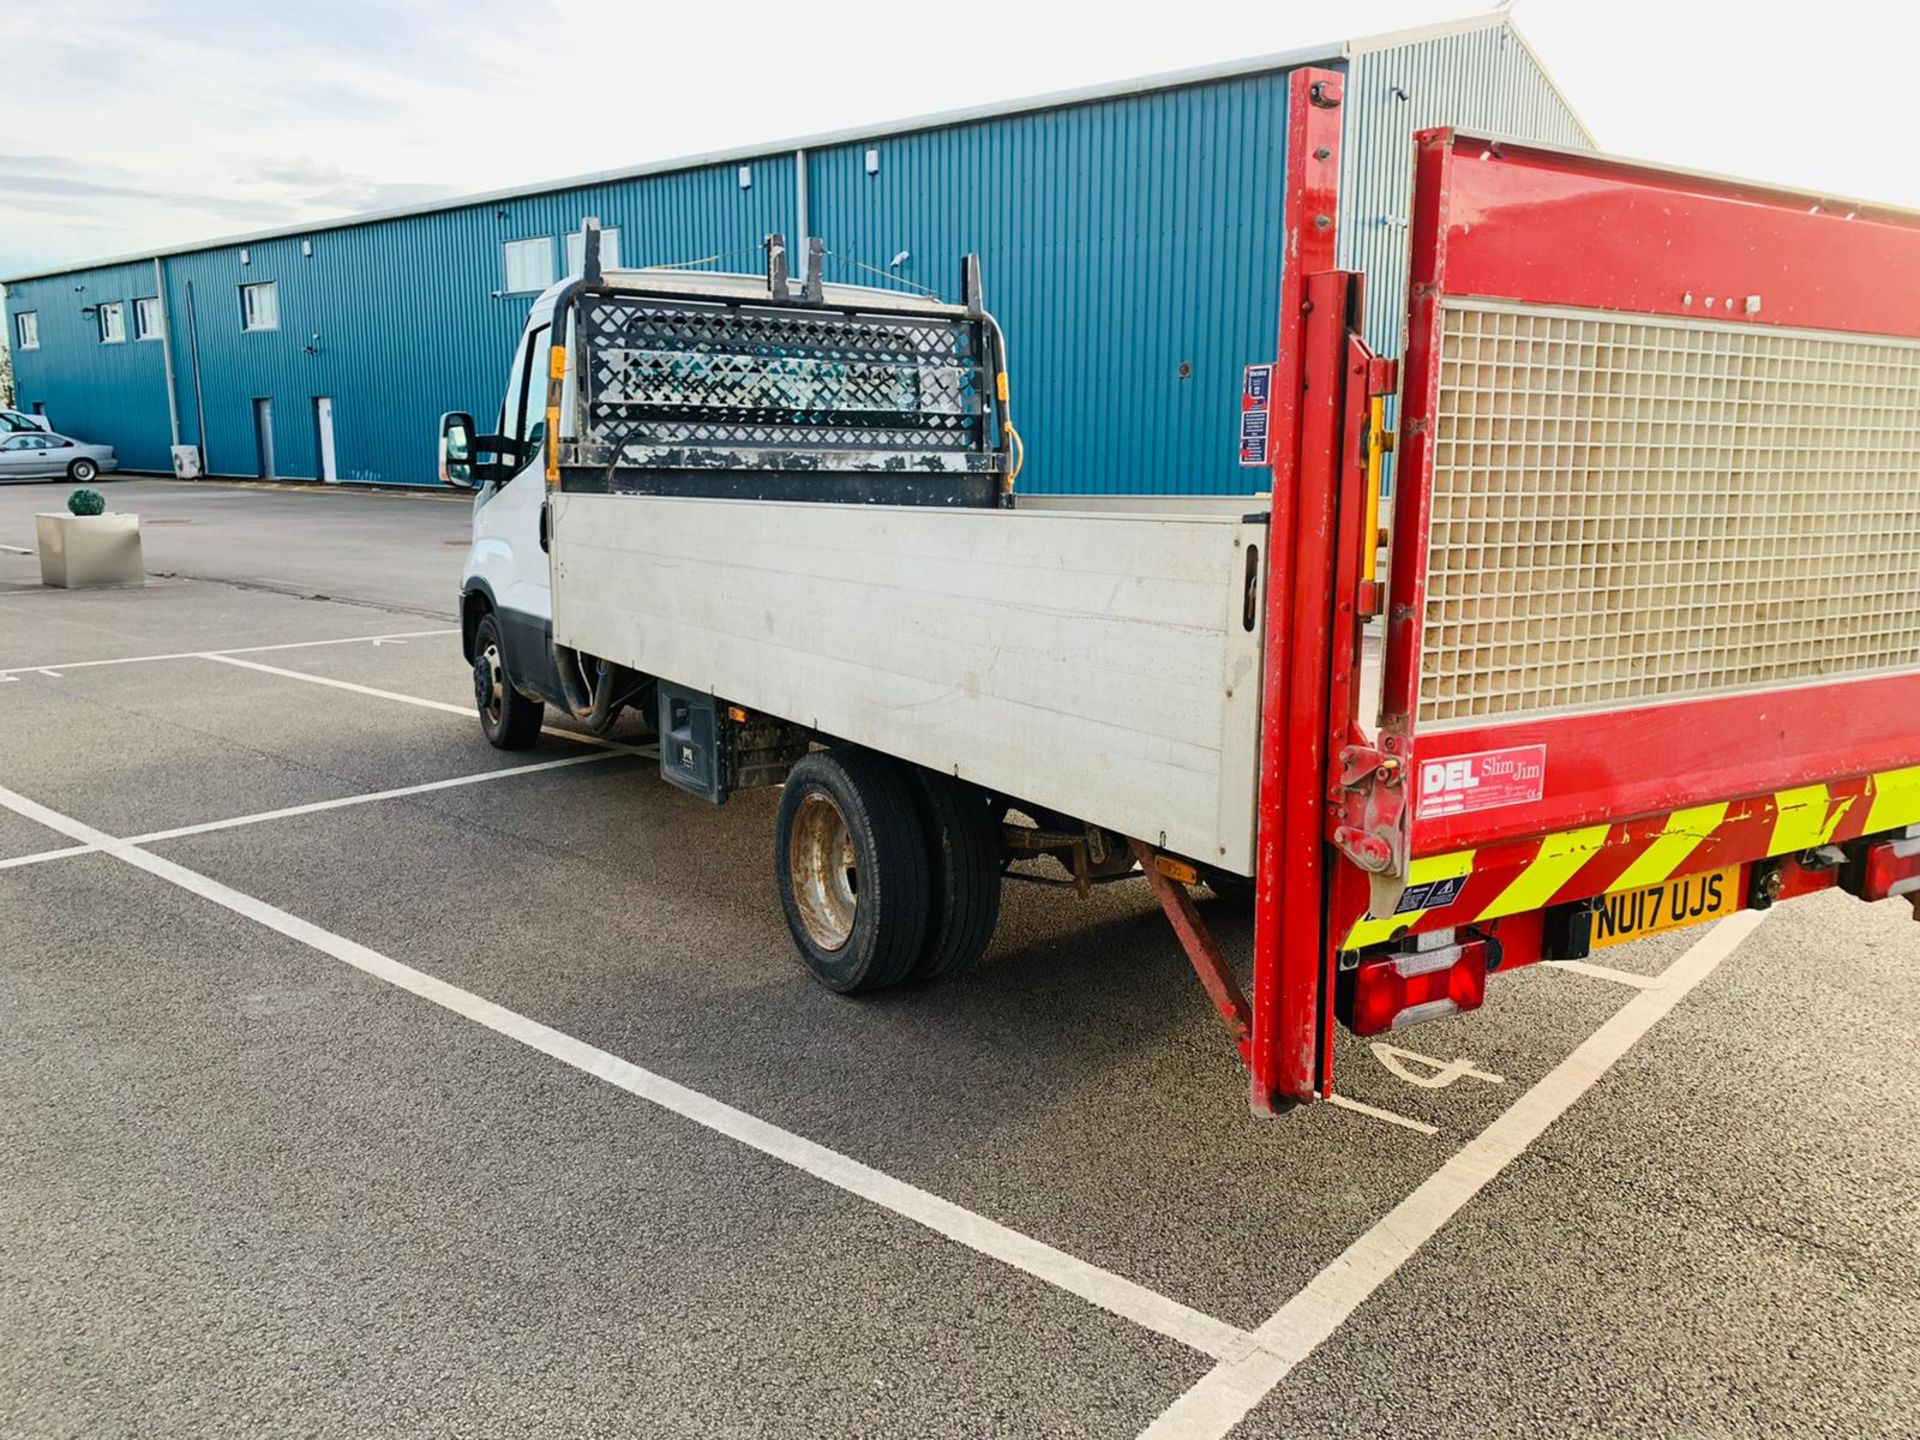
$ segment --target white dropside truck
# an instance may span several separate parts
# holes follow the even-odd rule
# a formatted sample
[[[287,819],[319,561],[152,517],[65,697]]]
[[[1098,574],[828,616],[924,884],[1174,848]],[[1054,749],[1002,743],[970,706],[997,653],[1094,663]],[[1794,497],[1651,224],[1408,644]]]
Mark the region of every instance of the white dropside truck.
[[[664,778],[717,804],[742,786],[785,785],[775,841],[778,884],[796,945],[822,983],[851,992],[957,971],[990,940],[1006,859],[1054,854],[1080,888],[1135,871],[1128,837],[1141,837],[1242,894],[1253,867],[1265,517],[1243,500],[1010,501],[1017,443],[1008,408],[1003,341],[971,278],[963,304],[859,287],[789,281],[775,239],[766,276],[613,269],[552,287],[533,305],[510,378],[497,435],[479,437],[465,414],[443,420],[443,475],[479,487],[461,613],[483,727],[495,746],[531,745],[548,704],[601,731],[630,707],[657,728]]]
[[[744,786],[783,785],[773,850],[793,941],[822,983],[851,992],[959,970],[989,943],[1004,875],[1078,887],[1144,876],[1245,1062],[1259,1111],[1331,1095],[1334,1023],[1365,1036],[1483,1005],[1489,976],[1823,891],[1920,898],[1920,215],[1439,129],[1416,136],[1405,354],[1396,365],[1366,347],[1362,279],[1336,263],[1342,77],[1307,69],[1290,79],[1285,250],[1276,351],[1249,367],[1240,448],[1260,494],[1229,498],[1015,498],[1020,449],[1008,401],[1006,347],[970,262],[957,304],[875,289],[793,283],[775,239],[765,276],[599,269],[589,226],[584,271],[534,305],[492,437],[458,413],[442,420],[443,475],[478,489],[461,627],[487,737],[506,748],[531,743],[549,704],[597,730],[631,707],[656,730],[663,776],[716,804]],[[1193,890],[1254,909],[1251,984],[1224,959]],[[1380,567],[1379,470],[1393,396],[1400,430],[1391,554]],[[1364,664],[1370,616],[1381,664]]]

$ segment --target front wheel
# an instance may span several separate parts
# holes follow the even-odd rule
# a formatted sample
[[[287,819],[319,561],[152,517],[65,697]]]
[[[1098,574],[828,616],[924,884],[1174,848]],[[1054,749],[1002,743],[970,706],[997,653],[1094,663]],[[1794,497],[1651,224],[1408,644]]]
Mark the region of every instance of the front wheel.
[[[835,992],[854,993],[894,985],[908,974],[926,946],[929,911],[928,859],[908,781],[896,764],[876,754],[851,748],[812,753],[796,763],[782,792],[776,820],[776,880],[788,926],[800,954],[818,981]]]
[[[484,734],[492,745],[503,750],[519,750],[533,746],[541,730],[544,703],[526,698],[514,689],[506,670],[496,617],[490,613],[480,619],[475,634],[473,677],[476,703]]]
[[[78,483],[86,483],[95,479],[99,473],[98,464],[92,460],[85,458],[77,458],[68,465],[67,474],[69,479]]]

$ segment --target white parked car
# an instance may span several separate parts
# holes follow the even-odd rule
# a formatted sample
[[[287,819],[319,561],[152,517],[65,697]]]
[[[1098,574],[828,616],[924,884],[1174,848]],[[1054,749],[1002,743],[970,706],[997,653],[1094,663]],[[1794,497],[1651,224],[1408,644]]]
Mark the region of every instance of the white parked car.
[[[0,439],[0,482],[64,477],[79,483],[89,482],[101,474],[116,471],[118,467],[113,449],[109,446],[85,443],[68,437],[39,430],[9,434]]]
[[[9,409],[0,409],[0,434],[26,432],[50,432],[50,422],[42,415]]]

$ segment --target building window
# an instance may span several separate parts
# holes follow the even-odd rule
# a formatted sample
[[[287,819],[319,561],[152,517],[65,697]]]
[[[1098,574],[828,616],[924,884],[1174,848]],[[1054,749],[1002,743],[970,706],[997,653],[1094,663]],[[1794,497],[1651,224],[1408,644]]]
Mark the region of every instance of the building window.
[[[241,285],[240,290],[244,331],[277,330],[279,322],[276,287],[272,281],[258,284]]]
[[[38,321],[37,312],[24,311],[16,314],[16,330],[17,348],[22,351],[39,349]]]
[[[135,338],[139,340],[152,340],[161,338],[161,317],[160,302],[157,297],[135,299],[134,307]]]
[[[541,292],[553,283],[553,247],[550,237],[505,242],[503,248],[506,293]]]
[[[121,302],[102,303],[98,309],[99,337],[101,343],[120,343],[125,341],[125,326],[124,307]]]
[[[600,262],[603,270],[620,268],[620,232],[618,228],[603,228],[601,232],[600,251]],[[566,235],[567,273],[571,276],[578,276],[582,273],[584,264],[584,237],[580,232],[574,232]]]

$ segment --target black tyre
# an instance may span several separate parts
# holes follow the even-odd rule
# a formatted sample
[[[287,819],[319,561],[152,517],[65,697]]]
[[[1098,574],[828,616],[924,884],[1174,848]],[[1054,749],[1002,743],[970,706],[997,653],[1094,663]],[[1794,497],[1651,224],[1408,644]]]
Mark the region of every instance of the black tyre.
[[[843,994],[872,990],[896,984],[908,974],[924,948],[928,925],[928,865],[909,783],[899,766],[879,755],[851,748],[811,753],[796,764],[782,792],[776,820],[776,880],[788,926],[805,962],[822,985]]]
[[[67,468],[68,479],[78,483],[87,483],[97,478],[99,471],[97,463],[85,457],[73,460]]]
[[[475,630],[473,674],[476,704],[484,733],[491,744],[503,750],[523,750],[535,744],[542,726],[544,703],[527,698],[514,689],[506,669],[497,620],[491,612],[481,618]]]
[[[915,767],[910,773],[923,840],[929,864],[930,891],[927,940],[911,972],[914,979],[928,980],[962,973],[985,952],[997,924],[1001,900],[1001,841],[997,807],[985,792],[936,772]]]

